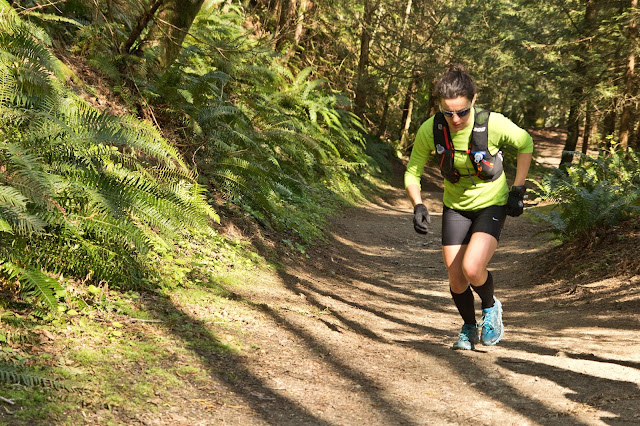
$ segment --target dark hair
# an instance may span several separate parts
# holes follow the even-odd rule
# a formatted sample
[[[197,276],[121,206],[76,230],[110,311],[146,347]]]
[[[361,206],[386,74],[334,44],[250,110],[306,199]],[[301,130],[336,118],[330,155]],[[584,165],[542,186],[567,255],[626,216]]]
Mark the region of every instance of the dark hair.
[[[452,99],[463,96],[471,101],[477,92],[477,88],[472,78],[466,71],[462,65],[456,64],[452,64],[444,75],[440,79],[435,86],[436,95],[443,99]]]

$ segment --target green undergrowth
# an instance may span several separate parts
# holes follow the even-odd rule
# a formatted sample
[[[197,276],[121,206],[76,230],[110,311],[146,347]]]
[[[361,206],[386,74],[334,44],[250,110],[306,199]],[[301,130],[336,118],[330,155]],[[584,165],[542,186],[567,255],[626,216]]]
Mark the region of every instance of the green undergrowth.
[[[637,217],[640,212],[640,158],[634,150],[621,150],[616,145],[607,150],[601,150],[596,158],[575,152],[568,152],[578,157],[578,162],[560,169],[555,169],[548,173],[539,181],[533,181],[535,188],[532,192],[541,200],[553,203],[553,208],[544,214],[538,214],[539,218],[549,224],[549,233],[564,243],[579,241],[586,241],[593,245],[606,236],[612,228],[625,221]]]
[[[192,398],[218,391],[214,383],[235,381],[237,373],[225,367],[224,359],[256,348],[245,338],[246,326],[257,314],[256,307],[239,295],[250,288],[259,287],[275,275],[275,270],[257,257],[245,244],[228,242],[225,250],[214,249],[219,256],[213,259],[199,240],[181,248],[185,254],[171,262],[163,259],[167,279],[154,290],[126,291],[94,286],[76,294],[87,303],[84,309],[52,314],[44,319],[31,314],[25,305],[5,304],[0,325],[0,396],[11,402],[0,402],[0,424],[127,424],[141,414],[152,416],[175,405],[176,398]]]

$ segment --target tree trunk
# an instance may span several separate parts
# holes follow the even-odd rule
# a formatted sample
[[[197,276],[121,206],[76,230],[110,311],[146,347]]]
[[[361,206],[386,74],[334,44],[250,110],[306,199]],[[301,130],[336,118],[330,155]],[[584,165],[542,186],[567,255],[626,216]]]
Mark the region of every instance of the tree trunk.
[[[415,97],[415,88],[419,82],[420,76],[416,75],[411,81],[408,88],[406,93],[405,98],[401,123],[402,127],[400,142],[400,147],[404,150],[407,146],[407,140],[411,123]]]
[[[300,0],[300,4],[298,8],[297,17],[296,27],[294,35],[294,43],[299,46],[301,38],[304,32],[304,25],[305,15],[307,11],[308,5],[307,0]]]
[[[635,54],[637,34],[637,23],[635,15],[638,5],[638,0],[630,0],[630,8],[631,18],[628,27],[628,36],[630,52],[627,59],[627,65],[625,75],[625,80],[626,84],[623,109],[620,121],[620,147],[625,150],[628,149],[630,132],[633,126],[632,120],[633,108],[634,106],[632,100],[635,96]]]
[[[275,24],[273,29],[276,33],[279,29],[278,27],[279,23],[279,20],[283,6],[283,1],[287,1],[285,0],[274,0],[271,9],[272,14],[275,18]]]
[[[394,76],[398,68],[392,65],[390,74],[385,85],[385,91],[383,113],[380,122],[380,127],[378,132],[378,136],[382,136],[386,132],[388,111],[390,100],[395,94],[397,87],[393,82]],[[399,62],[400,56],[404,43],[406,30],[411,12],[412,4],[412,0],[407,0],[403,22],[400,32],[400,40],[396,46],[394,63],[397,65]]]
[[[590,108],[591,106],[589,102],[588,102],[585,109],[585,122],[583,134],[583,139],[581,152],[586,155],[589,149],[590,137],[592,129],[592,114]]]
[[[581,87],[575,87],[572,92],[572,101],[567,122],[567,137],[561,159],[560,165],[569,164],[573,161],[573,154],[569,153],[576,150],[579,133],[580,115],[580,101],[584,92]]]
[[[298,0],[282,0],[276,31],[278,35],[276,45],[276,49],[281,50],[287,42],[293,41],[296,24],[295,24],[297,15],[298,5]]]
[[[137,20],[137,25],[133,29],[127,40],[121,45],[120,52],[133,53],[132,50],[133,46],[149,23],[152,20],[158,9],[164,2],[164,0],[154,0],[150,5],[149,9],[144,12]]]
[[[571,93],[569,114],[567,122],[567,137],[560,162],[560,166],[571,163],[574,155],[566,153],[570,151],[575,151],[579,134],[580,116],[580,112],[583,101],[585,78],[587,74],[587,63],[586,52],[582,51],[578,54],[578,58],[573,65],[574,73],[577,77],[576,84]],[[588,0],[586,4],[585,13],[582,28],[582,34],[589,36],[592,34],[591,30],[594,26],[596,15],[596,0]]]
[[[149,47],[157,49],[158,53],[157,63],[158,71],[163,72],[172,64],[179,54],[184,40],[196,16],[200,10],[204,0],[165,0],[149,32],[145,41]]]
[[[611,147],[611,141],[613,137],[615,137],[616,118],[617,116],[615,110],[615,102],[612,102],[611,109],[605,113],[603,121],[603,133],[602,135],[605,139],[607,143],[607,148]]]
[[[371,1],[373,0],[364,0],[364,12],[360,42],[360,53],[357,72],[355,94],[356,114],[363,118],[367,102],[369,77],[368,79],[368,73],[370,46],[372,38],[371,33],[373,21],[373,17],[378,4]]]

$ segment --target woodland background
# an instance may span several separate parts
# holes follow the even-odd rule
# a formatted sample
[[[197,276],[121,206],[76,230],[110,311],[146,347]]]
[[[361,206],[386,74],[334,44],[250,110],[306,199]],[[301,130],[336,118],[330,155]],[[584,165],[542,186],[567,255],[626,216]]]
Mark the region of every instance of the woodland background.
[[[508,0],[480,1],[364,0],[360,1],[310,0],[116,0],[0,1],[0,287],[2,291],[0,343],[8,348],[0,366],[0,377],[7,383],[46,386],[60,383],[23,348],[34,338],[34,327],[55,326],[85,312],[114,310],[123,295],[206,284],[234,265],[253,265],[275,260],[284,253],[305,258],[308,247],[323,239],[327,220],[339,210],[362,200],[391,175],[392,165],[409,154],[417,127],[437,109],[432,86],[452,62],[464,64],[479,84],[479,106],[503,113],[523,128],[559,128],[566,131],[565,149],[557,169],[533,171],[531,200],[552,202],[555,208],[539,215],[559,244],[596,244],[613,226],[636,226],[640,188],[640,122],[636,60],[638,52],[638,1],[564,1]],[[235,238],[231,228],[250,238]]]

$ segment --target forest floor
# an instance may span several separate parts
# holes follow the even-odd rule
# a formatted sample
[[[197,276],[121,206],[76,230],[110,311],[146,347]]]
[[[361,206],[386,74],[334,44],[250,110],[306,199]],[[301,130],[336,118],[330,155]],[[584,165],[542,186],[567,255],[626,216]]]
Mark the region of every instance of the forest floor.
[[[490,264],[496,282],[496,295],[504,305],[505,338],[495,347],[478,346],[474,352],[450,350],[462,324],[449,293],[440,247],[441,190],[438,177],[426,177],[423,193],[432,217],[431,232],[425,236],[413,232],[410,205],[402,188],[400,165],[392,184],[381,189],[380,196],[331,220],[328,240],[308,251],[305,256],[288,257],[276,268],[241,275],[241,282],[225,286],[225,304],[171,296],[144,294],[139,302],[155,315],[159,322],[119,321],[120,336],[136,335],[145,342],[161,342],[162,354],[114,364],[124,392],[146,391],[139,382],[150,388],[151,396],[134,410],[127,408],[127,401],[96,403],[97,396],[86,395],[78,407],[51,417],[51,423],[85,423],[165,425],[498,425],[556,424],[599,425],[640,424],[640,274],[626,262],[618,274],[611,274],[611,263],[620,262],[619,250],[636,259],[640,233],[634,227],[597,247],[556,247],[538,232],[544,228],[528,215],[507,220],[498,251]],[[539,149],[559,157],[560,146],[549,131],[535,133]],[[150,371],[174,372],[177,382],[165,393],[162,386],[149,380]],[[107,345],[85,334],[67,348],[78,353],[78,346]],[[52,352],[57,336],[52,336],[45,352]],[[13,425],[11,415],[3,414],[0,420]]]

